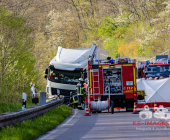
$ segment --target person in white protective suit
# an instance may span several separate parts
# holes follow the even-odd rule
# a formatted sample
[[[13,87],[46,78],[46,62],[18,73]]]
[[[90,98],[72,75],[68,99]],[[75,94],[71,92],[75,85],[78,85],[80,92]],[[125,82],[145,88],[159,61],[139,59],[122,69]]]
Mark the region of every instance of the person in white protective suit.
[[[31,84],[30,83],[31,87],[32,98],[34,98],[38,95],[37,94],[36,90],[34,86],[36,85],[32,83]]]

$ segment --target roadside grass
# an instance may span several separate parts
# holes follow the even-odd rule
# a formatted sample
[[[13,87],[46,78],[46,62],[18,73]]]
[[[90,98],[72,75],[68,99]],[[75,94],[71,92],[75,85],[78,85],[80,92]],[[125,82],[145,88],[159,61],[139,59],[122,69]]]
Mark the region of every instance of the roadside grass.
[[[52,110],[51,110],[47,113],[46,113],[42,116],[37,117],[31,120],[27,120],[22,122],[23,123],[17,123],[13,126],[11,126],[3,127],[0,131],[0,139],[5,140],[32,140],[38,137],[43,134],[49,130],[50,130],[61,123],[71,114],[72,110],[72,108],[65,105],[62,105],[58,107]]]
[[[15,111],[23,109],[22,108],[22,103],[0,103],[0,114],[7,112],[11,112]],[[35,104],[31,103],[26,103],[26,108],[33,106],[35,106]]]

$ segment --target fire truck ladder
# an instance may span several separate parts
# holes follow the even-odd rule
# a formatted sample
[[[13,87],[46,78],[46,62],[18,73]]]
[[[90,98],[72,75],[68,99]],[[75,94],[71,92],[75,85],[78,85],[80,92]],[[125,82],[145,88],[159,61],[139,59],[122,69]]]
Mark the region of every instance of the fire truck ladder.
[[[97,99],[101,97],[99,97],[100,91],[99,78],[99,69],[93,69],[92,72],[93,88],[93,96],[95,100],[99,100]]]

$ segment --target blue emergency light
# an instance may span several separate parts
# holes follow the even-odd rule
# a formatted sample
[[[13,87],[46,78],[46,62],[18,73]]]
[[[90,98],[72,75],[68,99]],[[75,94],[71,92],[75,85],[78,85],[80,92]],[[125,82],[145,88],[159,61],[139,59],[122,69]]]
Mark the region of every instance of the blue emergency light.
[[[168,60],[168,65],[170,62],[170,60]]]
[[[110,63],[113,64],[114,64],[114,61],[116,60],[110,59]]]
[[[146,61],[146,65],[150,64],[149,63],[149,61]]]

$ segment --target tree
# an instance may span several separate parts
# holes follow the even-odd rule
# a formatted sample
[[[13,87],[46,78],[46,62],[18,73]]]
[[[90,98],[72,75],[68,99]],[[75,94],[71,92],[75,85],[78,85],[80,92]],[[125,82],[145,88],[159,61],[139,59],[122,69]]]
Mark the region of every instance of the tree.
[[[6,8],[0,7],[0,60],[0,88],[1,100],[8,101],[16,101],[20,99],[23,91],[29,93],[28,86],[31,80],[35,80],[36,78],[36,72],[32,69],[34,69],[35,60],[32,51],[33,53],[33,41],[31,36],[30,35],[32,31],[33,30],[26,25],[26,20],[22,17],[13,13],[8,11]]]

